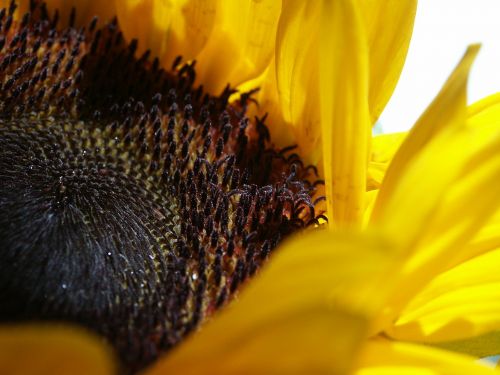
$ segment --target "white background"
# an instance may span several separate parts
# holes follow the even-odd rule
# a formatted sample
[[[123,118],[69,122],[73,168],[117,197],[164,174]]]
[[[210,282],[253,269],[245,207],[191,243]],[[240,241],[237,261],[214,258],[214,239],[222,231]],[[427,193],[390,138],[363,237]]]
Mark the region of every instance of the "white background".
[[[463,54],[468,44],[480,42],[482,47],[475,63],[470,77],[468,94],[470,103],[490,94],[500,91],[500,0],[419,0],[413,35],[405,66],[399,82],[393,95],[379,121],[384,133],[399,131],[409,129],[435,96]]]

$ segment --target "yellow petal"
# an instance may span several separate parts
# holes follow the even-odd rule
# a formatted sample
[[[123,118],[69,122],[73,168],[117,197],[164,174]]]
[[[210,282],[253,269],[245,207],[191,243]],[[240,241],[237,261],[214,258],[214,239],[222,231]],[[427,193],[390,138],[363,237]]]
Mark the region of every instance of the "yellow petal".
[[[495,123],[478,126],[468,126],[462,116],[456,116],[455,120],[433,136],[424,130],[440,123],[435,117],[436,124],[421,123],[420,130],[411,133],[395,157],[388,171],[373,211],[372,222],[380,227],[404,249],[413,255],[401,270],[402,278],[400,288],[388,305],[394,310],[389,315],[388,322],[397,311],[435,275],[449,268],[457,258],[463,256],[464,247],[498,208],[498,182],[500,178],[500,156],[498,152],[500,145],[500,129]],[[460,113],[460,104],[465,108],[464,93],[455,96],[456,91],[452,90],[449,94],[459,100],[457,103],[449,100],[444,101],[443,96],[447,91],[446,87],[462,86],[461,92],[465,90],[465,84],[457,85],[453,77],[438,98],[438,103],[442,101],[447,102],[453,112]],[[408,153],[403,170],[398,171],[393,168],[399,155],[406,155],[405,145],[410,149],[420,144],[424,149],[415,148],[415,154]],[[468,61],[468,53],[453,76],[457,78],[457,72],[462,71],[463,64],[470,65]],[[431,109],[437,113],[436,102],[431,105]],[[441,121],[447,119],[444,112]],[[430,138],[423,143],[426,134]],[[393,175],[390,180],[391,167]]]
[[[476,102],[469,106],[468,111],[469,118],[473,121],[489,121],[493,118],[491,116],[498,118],[493,114],[500,112],[500,93],[496,93],[480,100]],[[489,116],[485,117],[482,116]]]
[[[371,147],[370,159],[367,172],[368,176],[368,183],[367,190],[379,189],[389,165],[396,152],[407,135],[406,131],[400,133],[384,134],[376,136],[372,138]]]
[[[365,227],[368,225],[372,212],[378,193],[378,190],[370,190],[366,192],[365,197],[365,209],[363,221],[363,227]]]
[[[276,71],[279,94],[284,120],[291,125],[301,152],[309,162],[316,164],[322,159],[326,182],[327,208],[331,226],[356,225],[361,222],[364,209],[364,195],[366,188],[366,166],[370,127],[368,109],[368,54],[362,21],[355,2],[347,0],[333,2],[327,1],[308,2],[300,1],[289,1],[285,3],[279,25],[276,52]],[[308,30],[309,38],[303,38],[304,30]]]
[[[458,258],[457,263],[459,263],[465,259],[469,259],[475,256],[491,250],[491,249],[500,248],[500,209],[481,229],[480,231],[467,246],[467,250],[462,254],[464,255],[463,259]]]
[[[494,154],[482,155],[483,151],[494,146],[484,139],[476,141],[475,136],[481,139],[482,129],[477,130],[475,135],[473,129],[465,128],[465,118],[459,114],[465,115],[465,85],[467,69],[460,77],[461,85],[456,84],[457,71],[463,71],[463,64],[470,66],[468,53],[451,79],[423,117],[425,119],[430,112],[446,112],[447,108],[438,108],[447,96],[453,97],[455,101],[448,99],[448,108],[455,114],[448,117],[450,123],[437,134],[432,135],[432,128],[441,125],[447,116],[443,115],[440,122],[435,118],[428,118],[429,122],[419,122],[408,136],[391,163],[375,205],[372,218],[372,222],[385,227],[397,239],[407,246],[412,246],[416,250],[416,242],[422,238],[423,228],[429,228],[428,219],[432,217],[444,197],[470,165],[478,156],[483,164],[494,158]],[[449,92],[447,87],[461,86],[461,90]],[[485,134],[495,134],[495,129],[487,128]]]
[[[216,8],[214,28],[202,51],[196,57],[198,82],[202,84],[212,93],[220,93],[226,85],[236,86],[247,80],[257,77],[265,70],[272,58],[275,44],[275,38],[282,2],[274,0],[238,0],[230,1],[218,0]]]
[[[397,151],[409,133],[406,132],[401,132],[397,133],[383,134],[373,137],[371,144],[371,155],[370,160],[377,163],[390,163]]]
[[[0,373],[11,375],[40,375],[65,374],[84,375],[93,374],[97,375],[114,374],[116,370],[110,350],[98,339],[79,329],[59,327],[54,325],[34,326],[4,326],[0,326]]]
[[[442,140],[438,138],[428,146],[428,161],[422,164],[428,170],[422,172],[432,177],[429,181],[429,193],[432,192],[433,199],[440,194],[437,186],[442,181],[438,171],[429,168],[430,164],[442,164],[446,170],[440,173],[448,173],[455,169],[453,180],[442,193],[442,198],[432,210],[431,217],[426,219],[425,230],[421,230],[418,235],[418,246],[427,248],[426,252],[430,254],[440,248],[448,247],[453,249],[453,256],[447,256],[446,263],[450,267],[474,256],[480,253],[476,248],[493,249],[498,240],[499,213],[500,203],[497,189],[500,178],[500,156],[498,152],[500,141],[500,110],[495,121],[470,124],[469,120],[466,126],[450,137],[443,134]],[[442,149],[444,154],[449,154],[441,160],[437,148]],[[410,202],[412,191],[410,187],[406,193]],[[425,257],[424,252],[420,251],[420,261]],[[425,191],[425,185],[420,183],[419,188]],[[446,269],[442,263],[442,270]],[[410,208],[414,212],[418,210]]]
[[[321,157],[321,135],[319,105],[319,89],[318,76],[319,64],[318,49],[319,21],[322,8],[322,1],[307,2],[293,0],[284,3],[277,33],[276,48],[276,80],[282,114],[285,122],[291,126],[291,132],[295,132],[296,140],[302,154],[315,165]],[[309,37],[304,39],[304,30],[308,30]]]
[[[325,231],[320,231],[293,238],[274,254],[269,264],[247,285],[238,298],[198,332],[156,364],[147,374],[181,373],[186,374],[258,374],[262,373],[285,374],[322,373],[345,374],[350,367],[366,336],[370,318],[383,302],[389,284],[385,277],[392,266],[390,255],[392,249],[379,237],[368,235],[363,237],[347,236],[335,236]]]
[[[325,1],[322,13],[320,35],[320,83],[320,117],[324,155],[323,154],[328,210],[331,225],[360,224],[364,210],[364,196],[366,189],[366,169],[368,144],[371,134],[368,111],[367,94],[368,64],[365,34],[355,2],[347,0],[331,2]]]
[[[364,196],[366,188],[366,166],[368,143],[370,136],[370,128],[367,103],[367,54],[364,30],[355,2],[347,1],[326,2],[322,13],[320,53],[320,91],[321,123],[324,157],[324,164],[328,210],[332,225],[357,224],[361,222],[364,206]]]
[[[476,134],[476,138],[481,137],[487,139],[491,138],[495,129],[500,129],[500,94],[494,94],[475,103],[468,108],[468,113],[467,126],[473,128]],[[449,265],[458,264],[473,257],[496,248],[500,248],[500,209],[481,229],[479,233],[473,238],[471,242],[466,245],[467,249],[463,251],[461,255],[456,258],[455,262]],[[478,142],[484,142],[482,139]]]
[[[360,7],[366,27],[368,37],[370,73],[369,100],[371,117],[373,125],[387,103],[393,92],[402,70],[407,53],[412,33],[416,10],[417,0],[401,0],[380,1],[372,0],[360,0]]]
[[[163,66],[169,69],[173,61],[178,56],[183,56],[184,60],[194,59],[206,44],[214,26],[216,2],[215,0],[114,0],[120,26],[127,40],[138,39],[138,53],[141,54],[150,49],[153,56],[158,58]]]
[[[404,198],[402,190],[397,209],[393,208],[392,215],[385,216],[383,225],[389,235],[413,254],[401,269],[400,287],[389,305],[397,312],[410,298],[422,288],[437,274],[447,269],[461,259],[468,250],[466,245],[488,219],[498,208],[498,181],[500,181],[500,156],[498,152],[500,145],[500,129],[493,133],[491,139],[483,143],[477,141],[470,129],[463,129],[456,136],[448,137],[444,136],[428,146],[426,151],[416,162],[411,164],[404,178],[411,176],[400,189],[405,189]]]
[[[368,191],[376,189],[379,189],[381,185],[389,164],[387,163],[369,162],[367,170],[367,189]]]
[[[416,157],[419,153],[435,135],[450,127],[457,126],[461,126],[465,122],[466,110],[466,89],[469,72],[472,64],[478,52],[479,46],[471,46],[438,95],[413,127],[403,143],[399,148],[386,174],[384,182],[384,187],[381,191],[374,212],[375,218],[381,214],[380,211],[389,212],[387,208],[387,201],[393,196],[393,192],[400,179],[400,174],[406,170],[412,158]]]
[[[356,375],[469,375],[494,374],[498,372],[493,369],[479,364],[475,358],[449,352],[442,350],[434,349],[422,346],[380,339],[370,341],[367,345],[365,350],[361,358],[359,369],[356,371]]]
[[[435,278],[420,294],[416,296],[403,312],[395,325],[388,330],[388,334],[398,340],[432,342],[457,340],[474,337],[490,332],[500,330],[500,274],[498,270],[500,266],[500,249],[477,257],[451,269]]]

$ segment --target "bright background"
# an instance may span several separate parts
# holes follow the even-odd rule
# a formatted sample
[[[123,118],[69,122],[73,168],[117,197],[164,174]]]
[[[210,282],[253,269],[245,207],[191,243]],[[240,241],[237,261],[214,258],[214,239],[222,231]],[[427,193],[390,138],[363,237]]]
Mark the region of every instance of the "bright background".
[[[482,47],[471,74],[468,91],[469,103],[496,92],[500,92],[500,0],[419,0],[414,30],[406,63],[397,87],[389,103],[379,121],[384,133],[399,131],[409,129],[432,100],[462,56],[468,44],[480,42]]]

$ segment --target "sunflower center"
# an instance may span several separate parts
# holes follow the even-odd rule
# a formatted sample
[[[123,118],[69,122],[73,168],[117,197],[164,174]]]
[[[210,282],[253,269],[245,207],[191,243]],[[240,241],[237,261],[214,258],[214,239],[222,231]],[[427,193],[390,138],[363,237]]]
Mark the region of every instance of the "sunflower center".
[[[135,46],[125,46],[115,22],[97,30],[94,22],[87,28],[76,30],[71,26],[59,29],[44,7],[33,4],[32,13],[18,23],[12,21],[13,8],[1,13],[0,82],[0,284],[0,320],[5,321],[34,320],[67,321],[83,325],[99,333],[114,345],[127,368],[132,371],[139,369],[179,342],[208,316],[231,299],[243,283],[259,269],[282,238],[315,221],[314,186],[309,180],[312,169],[303,166],[299,157],[288,150],[273,150],[264,120],[252,121],[245,116],[247,102],[243,100],[229,105],[228,99],[232,91],[227,88],[218,98],[204,94],[201,88],[193,88],[195,73],[192,65],[175,63],[172,73],[159,69],[157,61],[149,62],[148,57],[134,58]]]

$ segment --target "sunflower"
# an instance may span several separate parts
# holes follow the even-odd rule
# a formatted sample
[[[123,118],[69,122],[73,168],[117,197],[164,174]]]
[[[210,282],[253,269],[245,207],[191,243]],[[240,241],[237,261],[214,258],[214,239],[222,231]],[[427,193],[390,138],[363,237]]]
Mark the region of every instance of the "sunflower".
[[[499,178],[498,141],[499,101],[496,95],[467,109],[465,91],[467,74],[478,47],[471,47],[438,96],[408,135],[375,138],[370,151],[370,128],[390,96],[400,72],[411,33],[415,3],[409,2],[362,3],[347,1],[307,3],[291,1],[276,8],[272,2],[246,3],[233,6],[216,2],[188,1],[181,4],[152,1],[116,2],[117,17],[126,37],[139,37],[139,55],[149,48],[161,64],[168,64],[178,54],[197,61],[196,79],[211,93],[223,90],[227,82],[245,87],[265,78],[255,111],[271,109],[269,128],[276,143],[289,141],[275,135],[284,132],[296,142],[306,161],[323,164],[330,227],[336,228],[350,227],[351,233],[324,231],[300,234],[284,242],[266,266],[243,289],[241,293],[198,332],[186,338],[146,373],[305,373],[399,373],[403,371],[449,373],[484,373],[492,371],[475,364],[467,357],[414,344],[409,342],[438,343],[460,350],[480,347],[485,355],[499,322],[494,302],[496,275],[484,270],[494,268],[498,243],[495,191]],[[5,328],[1,334],[3,371],[72,371],[79,368],[85,373],[109,373],[114,366],[98,342],[77,331],[41,327]],[[99,121],[109,115],[97,96],[92,104],[100,109],[91,118]],[[18,353],[33,353],[33,362],[19,363]],[[310,29],[311,39],[304,45],[301,33]],[[62,6],[60,13],[67,13],[74,24],[75,14]],[[22,104],[14,100],[13,113],[18,114]],[[74,111],[74,103],[56,103]],[[11,133],[23,128],[23,123],[8,129]],[[64,199],[66,190],[59,185],[57,191]],[[369,223],[367,230],[358,231],[365,221]],[[276,49],[270,35],[277,35]],[[298,172],[281,166],[280,171]],[[146,153],[139,148],[127,152]],[[188,26],[186,19],[199,21]]]

